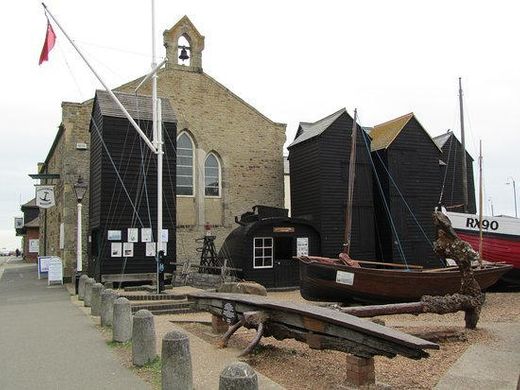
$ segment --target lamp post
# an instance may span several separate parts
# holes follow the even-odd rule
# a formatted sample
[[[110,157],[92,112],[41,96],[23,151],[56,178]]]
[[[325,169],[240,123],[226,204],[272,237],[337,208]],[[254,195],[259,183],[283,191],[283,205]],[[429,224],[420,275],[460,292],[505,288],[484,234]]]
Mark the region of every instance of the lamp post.
[[[82,208],[82,201],[86,193],[88,187],[87,183],[83,181],[83,179],[80,175],[77,182],[74,185],[74,189],[77,201],[77,261],[76,274],[75,287],[76,295],[78,292],[78,285],[80,276],[82,272],[82,226],[81,222]]]
[[[508,176],[508,180],[511,180],[505,183],[508,185],[512,184],[513,190],[514,199],[515,217],[518,218],[517,207],[516,187],[516,184],[514,178],[510,176],[509,178]]]

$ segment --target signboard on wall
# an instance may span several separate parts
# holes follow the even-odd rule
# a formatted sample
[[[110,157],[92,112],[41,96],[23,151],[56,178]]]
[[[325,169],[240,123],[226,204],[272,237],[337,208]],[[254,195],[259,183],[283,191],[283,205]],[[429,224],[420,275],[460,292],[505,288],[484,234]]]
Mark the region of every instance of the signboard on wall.
[[[39,239],[29,239],[28,251],[31,253],[38,253],[39,251]]]
[[[50,186],[36,185],[36,197],[35,195],[36,202],[36,206],[46,209],[55,206],[54,186]]]
[[[298,237],[297,240],[297,256],[307,256],[309,255],[309,251],[308,238],[306,237]]]

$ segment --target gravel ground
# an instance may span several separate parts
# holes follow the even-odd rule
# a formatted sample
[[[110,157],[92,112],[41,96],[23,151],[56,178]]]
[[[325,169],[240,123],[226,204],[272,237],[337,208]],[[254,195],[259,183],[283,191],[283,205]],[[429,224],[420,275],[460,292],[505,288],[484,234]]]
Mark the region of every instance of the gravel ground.
[[[479,329],[472,331],[465,330],[466,341],[441,341],[439,351],[430,351],[430,357],[417,361],[401,357],[390,359],[382,357],[375,358],[377,380],[396,389],[432,389],[451,365],[460,357],[469,346],[475,343],[493,343],[493,338],[488,329],[495,322],[520,322],[520,293],[488,293],[482,312]],[[340,352],[312,350],[305,344],[292,340],[278,341],[272,338],[263,338],[260,345],[246,361],[259,372],[277,382],[288,389],[338,389],[345,380],[345,354]],[[402,315],[378,317],[386,321],[387,325],[408,333],[435,331],[450,329],[464,329],[463,313],[445,315],[425,314],[420,316]],[[208,313],[187,313],[187,314],[155,316],[155,322],[157,341],[157,351],[160,356],[161,340],[165,333],[179,326],[216,346],[220,337],[212,333],[210,326],[198,323],[171,323],[172,320],[210,321],[211,317]],[[239,349],[245,348],[254,336],[254,331],[241,328],[231,339],[229,345]],[[275,299],[310,303],[301,298],[298,291],[270,292],[269,296]],[[131,351],[127,348],[117,348],[118,354],[125,365],[131,365]],[[157,387],[153,371],[136,372]]]

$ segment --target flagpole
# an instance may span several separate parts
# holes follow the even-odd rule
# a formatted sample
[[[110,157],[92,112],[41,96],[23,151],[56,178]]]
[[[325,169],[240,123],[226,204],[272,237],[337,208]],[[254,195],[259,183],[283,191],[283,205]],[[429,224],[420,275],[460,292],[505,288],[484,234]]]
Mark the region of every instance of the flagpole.
[[[45,11],[51,18],[74,48],[87,65],[94,75],[103,86],[112,99],[118,106],[122,111],[125,116],[129,121],[150,149],[155,153],[158,153],[156,148],[139,126],[134,120],[119,100],[91,65],[79,49],[74,42],[68,35],[44,3],[41,3]]]

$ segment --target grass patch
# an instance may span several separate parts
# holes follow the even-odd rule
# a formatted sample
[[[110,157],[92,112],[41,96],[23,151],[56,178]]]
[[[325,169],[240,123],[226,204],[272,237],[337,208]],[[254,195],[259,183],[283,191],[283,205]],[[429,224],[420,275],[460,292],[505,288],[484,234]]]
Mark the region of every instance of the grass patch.
[[[131,341],[130,341],[123,343],[118,342],[111,340],[110,341],[106,341],[106,343],[109,347],[114,348],[128,349],[130,348],[132,344]]]
[[[161,368],[162,364],[161,359],[158,355],[156,358],[148,363],[141,367],[133,367],[134,370],[142,377],[146,378],[147,381],[151,383],[154,389],[161,389]]]

